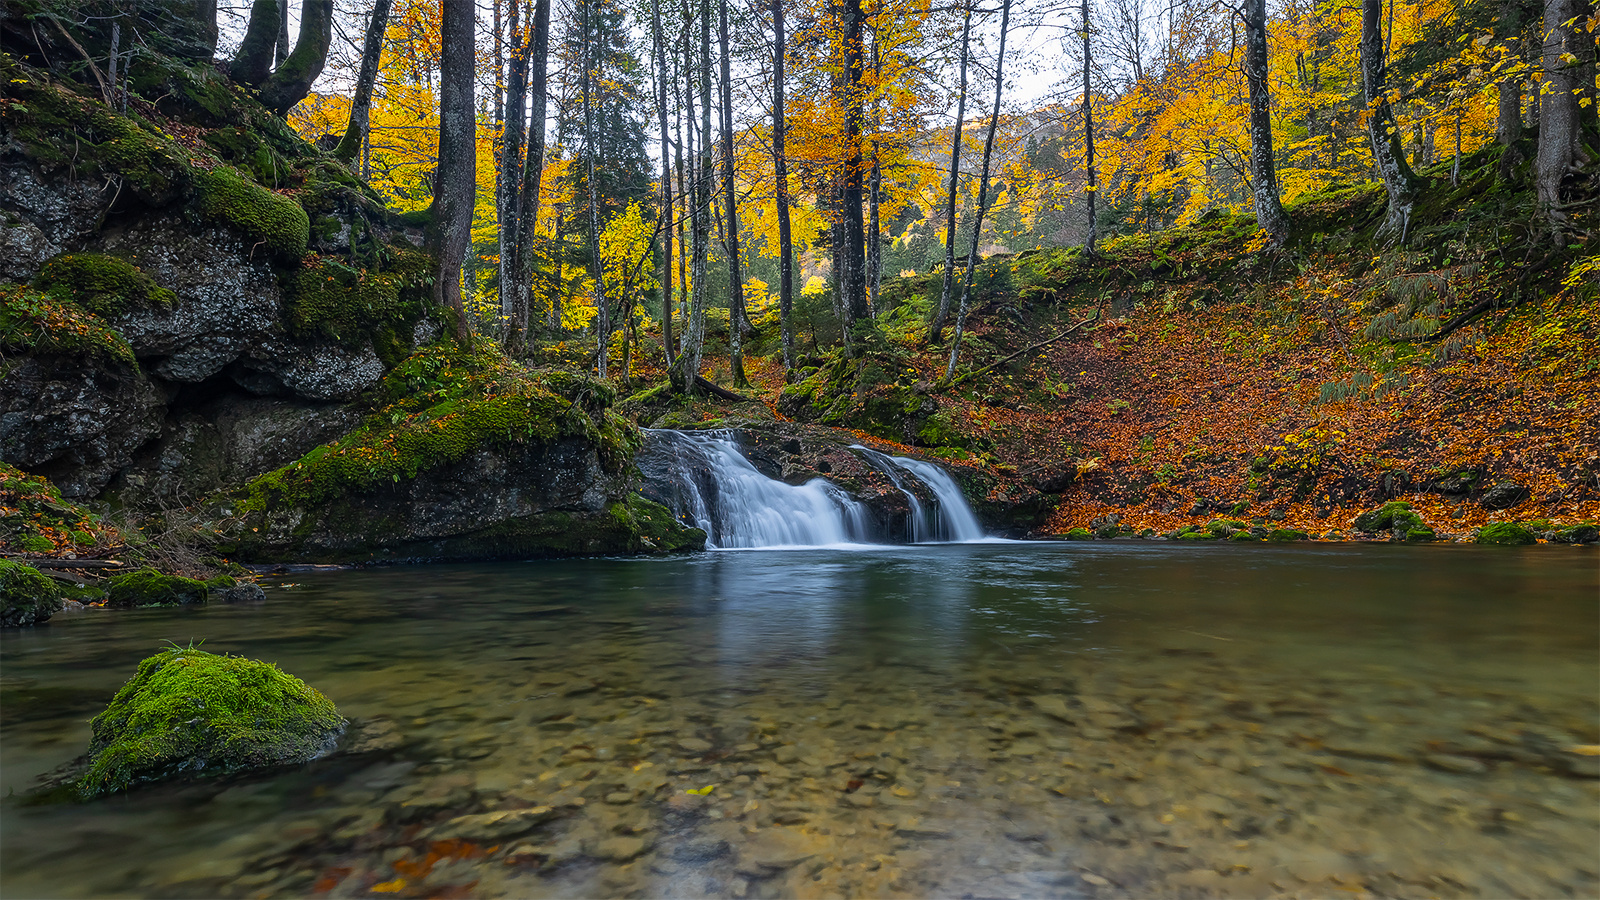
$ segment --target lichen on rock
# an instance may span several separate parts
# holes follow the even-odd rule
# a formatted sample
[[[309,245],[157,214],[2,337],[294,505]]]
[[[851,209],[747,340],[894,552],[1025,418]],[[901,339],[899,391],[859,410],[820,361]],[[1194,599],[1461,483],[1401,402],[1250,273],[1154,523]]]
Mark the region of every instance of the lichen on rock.
[[[330,752],[346,724],[331,701],[310,686],[268,663],[189,648],[172,648],[142,661],[135,676],[121,688],[105,711],[93,720],[87,769],[76,784],[85,798],[124,790],[136,784],[181,775],[217,775],[309,761]]]

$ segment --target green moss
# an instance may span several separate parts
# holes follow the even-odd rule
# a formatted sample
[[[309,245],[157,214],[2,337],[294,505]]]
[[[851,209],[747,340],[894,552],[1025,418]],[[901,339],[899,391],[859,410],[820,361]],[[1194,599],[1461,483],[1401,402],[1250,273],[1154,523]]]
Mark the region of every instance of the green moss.
[[[1352,527],[1358,531],[1371,534],[1386,532],[1394,532],[1403,537],[1413,531],[1431,531],[1418,514],[1413,511],[1409,503],[1401,501],[1389,501],[1378,509],[1359,514],[1352,522]]]
[[[81,795],[92,797],[123,790],[135,784],[183,774],[212,775],[308,761],[328,752],[346,724],[332,703],[320,693],[269,663],[176,647],[146,659],[100,715],[93,719],[88,768],[77,784]]]
[[[1537,543],[1537,537],[1525,527],[1512,523],[1493,523],[1481,527],[1474,539],[1476,543],[1494,545],[1524,545]]]
[[[99,254],[70,254],[57,257],[47,262],[34,284],[64,302],[70,302],[100,316],[115,317],[131,310],[171,308],[178,300],[172,291],[159,287],[148,275],[132,263],[116,257]]]
[[[320,257],[287,276],[288,319],[291,330],[300,335],[317,334],[344,341],[373,336],[386,330],[389,344],[399,344],[397,329],[407,328],[421,318],[427,308],[428,296],[424,279],[431,265],[427,255],[413,251],[400,253],[384,271],[351,268],[333,259]],[[400,347],[390,346],[391,356]]]
[[[0,626],[9,627],[38,624],[47,620],[63,607],[63,592],[57,582],[24,563],[0,559]]]
[[[96,355],[137,368],[137,364],[131,347],[123,336],[97,316],[77,305],[27,287],[12,285],[0,285],[0,348],[68,355]]]
[[[106,584],[107,605],[116,608],[125,608],[198,604],[205,601],[208,590],[207,584],[198,580],[164,574],[152,568],[146,567],[127,574],[110,578]]]
[[[18,546],[25,552],[32,553],[47,553],[55,549],[54,542],[40,534],[24,534],[17,541]]]
[[[207,171],[197,171],[195,208],[205,219],[234,229],[248,242],[261,245],[265,251],[285,261],[298,261],[305,255],[310,233],[309,217],[299,204],[243,178],[238,171],[230,167],[220,167]]]
[[[1557,543],[1576,544],[1582,544],[1595,543],[1600,540],[1600,526],[1593,524],[1581,524],[1553,530],[1549,536],[1550,540]]]
[[[1271,531],[1266,539],[1270,542],[1289,542],[1310,540],[1310,537],[1306,532],[1295,529],[1278,528]]]
[[[1094,537],[1094,533],[1083,527],[1075,527],[1070,529],[1061,535],[1062,539],[1075,541],[1086,540],[1092,540]]]
[[[0,462],[0,507],[11,511],[0,517],[0,546],[38,547],[36,552],[73,551],[81,554],[98,547],[113,546],[126,543],[122,535],[84,507],[63,499],[58,489],[42,476],[31,476],[8,464]]]

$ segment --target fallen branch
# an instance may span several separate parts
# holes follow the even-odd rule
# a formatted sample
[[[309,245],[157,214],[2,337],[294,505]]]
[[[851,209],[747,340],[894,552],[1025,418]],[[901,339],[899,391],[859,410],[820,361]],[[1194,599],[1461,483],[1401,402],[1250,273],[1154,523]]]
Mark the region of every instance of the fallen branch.
[[[31,558],[8,555],[8,558],[23,560],[27,564],[37,569],[89,569],[120,568],[124,566],[122,562],[115,560],[85,559]]]
[[[967,381],[980,377],[1026,354],[1032,353],[1076,332],[1083,327],[1099,318],[1101,310],[1097,309],[1093,314],[1078,323],[1047,339],[1019,350],[981,369],[967,373],[937,386],[936,390],[947,390]]]
[[[73,38],[54,15],[46,16],[64,39],[73,47],[88,66],[100,90],[104,103],[110,108],[113,104],[113,96],[112,89],[108,87],[105,79],[101,71],[93,59],[77,40]]]
[[[696,375],[695,380],[696,386],[719,398],[735,402],[756,402],[751,398],[743,396],[715,384],[702,376]]]

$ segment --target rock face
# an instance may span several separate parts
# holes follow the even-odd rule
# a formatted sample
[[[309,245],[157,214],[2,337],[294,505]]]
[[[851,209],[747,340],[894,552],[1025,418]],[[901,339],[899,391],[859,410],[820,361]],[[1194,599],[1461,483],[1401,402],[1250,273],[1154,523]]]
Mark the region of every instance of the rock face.
[[[214,775],[309,761],[330,752],[347,724],[330,701],[312,688],[268,663],[177,647],[142,661],[136,675],[122,687],[105,711],[94,719],[87,769],[77,786],[86,798],[120,791],[139,783],[186,775]]]

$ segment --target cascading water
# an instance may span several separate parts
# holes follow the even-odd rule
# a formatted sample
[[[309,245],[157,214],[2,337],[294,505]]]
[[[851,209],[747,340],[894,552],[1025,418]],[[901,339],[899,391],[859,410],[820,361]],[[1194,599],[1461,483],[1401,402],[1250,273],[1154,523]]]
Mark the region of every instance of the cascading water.
[[[646,430],[649,453],[639,459],[655,498],[707,533],[710,549],[817,546],[874,542],[873,515],[865,505],[820,476],[796,487],[765,476],[746,459],[729,433]],[[913,543],[979,540],[985,535],[951,477],[936,465],[857,447],[858,451],[907,496],[912,512],[909,539]],[[907,476],[919,481],[933,494],[934,502],[925,505],[906,485]]]
[[[763,476],[741,453],[727,433],[693,433],[651,430],[648,436],[667,443],[673,464],[671,483],[675,510],[708,534],[708,547],[720,549],[860,543],[870,540],[868,512],[859,502],[825,479],[817,478],[797,487]]]
[[[910,526],[912,543],[972,541],[986,536],[959,488],[947,472],[936,465],[920,460],[891,456],[860,445],[852,445],[854,449],[888,477],[907,498],[911,509]],[[935,499],[931,508],[926,507],[916,495],[906,487],[898,470],[906,472],[931,490]]]

